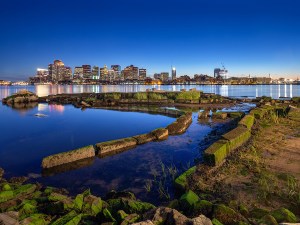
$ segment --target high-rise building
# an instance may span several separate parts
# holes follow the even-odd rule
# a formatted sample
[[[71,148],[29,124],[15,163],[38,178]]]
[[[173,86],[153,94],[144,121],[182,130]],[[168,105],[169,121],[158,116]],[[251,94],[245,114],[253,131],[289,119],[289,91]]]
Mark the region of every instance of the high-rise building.
[[[74,72],[74,77],[72,78],[76,79],[80,79],[83,78],[83,68],[81,67],[75,67]]]
[[[65,77],[65,72],[66,72],[64,64],[61,60],[55,60],[53,64],[49,64],[48,67],[49,72],[49,76],[51,80],[51,81],[55,82],[62,81]]]
[[[169,72],[162,72],[161,75],[161,79],[164,83],[165,82],[169,80]]]
[[[111,65],[111,68],[114,72],[115,70],[115,75],[117,76],[114,78],[120,80],[121,78],[121,66],[119,65]]]
[[[176,68],[174,67],[172,67],[172,80],[175,80],[176,78]]]
[[[108,80],[108,69],[106,65],[105,64],[103,68],[100,68],[100,80]]]
[[[136,67],[132,65],[128,66],[123,70],[123,75],[125,80],[138,80],[138,74],[139,72],[138,67]]]
[[[65,67],[64,76],[64,80],[68,80],[72,79],[72,68],[70,67]]]
[[[93,66],[92,71],[92,79],[99,79],[99,67],[97,66]]]
[[[146,69],[142,68],[140,69],[139,70],[139,80],[145,80],[147,75],[147,73]]]
[[[92,78],[91,75],[91,65],[82,65],[83,71],[83,78],[86,79],[91,79]]]
[[[154,79],[161,79],[161,74],[159,73],[155,73],[154,75]]]

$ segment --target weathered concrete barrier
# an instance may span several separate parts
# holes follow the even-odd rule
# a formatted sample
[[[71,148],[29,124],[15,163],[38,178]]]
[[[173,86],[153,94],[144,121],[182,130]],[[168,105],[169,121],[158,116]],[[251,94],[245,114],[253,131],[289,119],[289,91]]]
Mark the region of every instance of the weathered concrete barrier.
[[[223,139],[228,140],[228,152],[230,152],[235,149],[239,147],[249,140],[248,139],[251,137],[251,132],[247,128],[240,126],[238,126],[238,127],[234,129],[223,135],[222,136]]]
[[[222,112],[215,112],[212,114],[212,118],[218,119],[222,119],[222,120],[226,119],[228,115],[226,114],[228,113]]]
[[[217,166],[221,164],[225,159],[229,153],[228,150],[229,150],[228,147],[229,142],[221,139],[221,140],[218,141],[214,143],[205,150],[204,155],[204,159],[205,163],[211,166]]]
[[[242,118],[238,124],[243,126],[249,129],[251,129],[254,123],[254,116],[250,115],[246,115],[246,116]]]
[[[49,168],[57,166],[68,163],[74,162],[79,160],[88,158],[96,156],[95,155],[95,150],[92,144],[88,146],[84,147],[73,150],[72,151],[64,152],[53,155],[43,158],[42,163],[42,167],[45,168]]]
[[[181,134],[185,132],[192,122],[192,113],[189,112],[184,115],[180,116],[176,121],[169,125],[167,127],[168,130],[170,135],[174,135]]]
[[[152,131],[151,132],[152,135],[155,136],[156,140],[166,140],[168,138],[168,134],[169,134],[168,130],[164,128],[159,128],[157,129],[156,129]]]
[[[98,151],[98,154],[106,154],[112,152],[117,152],[135,147],[137,144],[137,140],[134,138],[129,137],[131,138],[126,138],[109,141],[105,142],[98,143],[97,142],[96,147]]]
[[[186,186],[187,188],[188,180],[187,182],[188,176],[189,176],[195,172],[196,170],[196,166],[195,166],[193,167],[192,167],[183,173],[175,179],[174,184],[177,189],[181,190],[185,190]]]

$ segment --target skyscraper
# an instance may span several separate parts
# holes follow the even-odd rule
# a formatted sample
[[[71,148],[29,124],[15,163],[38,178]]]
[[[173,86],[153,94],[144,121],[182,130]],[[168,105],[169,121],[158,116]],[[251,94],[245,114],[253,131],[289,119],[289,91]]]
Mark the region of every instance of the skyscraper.
[[[165,82],[169,80],[169,72],[162,72],[161,75],[161,79],[164,83]]]
[[[116,79],[120,80],[121,78],[121,66],[119,65],[111,65],[111,68],[114,72],[115,70],[115,79]]]
[[[53,64],[49,64],[48,67],[49,72],[49,76],[51,80],[51,81],[55,82],[62,81],[65,77],[65,72],[66,72],[64,64],[61,60],[55,60]]]
[[[92,78],[91,75],[91,65],[82,65],[83,71],[83,78],[86,79],[91,79]]]
[[[138,67],[136,67],[132,65],[128,66],[123,70],[124,79],[127,80],[138,80],[138,74],[139,72]]]
[[[100,68],[100,80],[104,80],[102,81],[107,80],[108,80],[108,69],[106,65],[105,64],[103,68]]]
[[[175,80],[176,78],[176,68],[174,67],[172,67],[172,80]]]
[[[92,79],[99,79],[99,67],[97,66],[93,66],[92,71]]]
[[[146,69],[142,68],[140,69],[139,70],[139,80],[145,80],[146,78]]]
[[[76,79],[80,79],[83,78],[83,68],[81,67],[75,67],[74,72],[74,77],[72,78]]]

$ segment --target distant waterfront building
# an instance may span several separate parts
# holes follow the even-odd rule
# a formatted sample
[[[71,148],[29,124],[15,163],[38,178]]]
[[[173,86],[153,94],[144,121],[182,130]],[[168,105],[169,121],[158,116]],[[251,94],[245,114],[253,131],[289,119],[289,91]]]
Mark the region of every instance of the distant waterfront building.
[[[91,75],[91,65],[82,65],[83,71],[83,78],[86,79],[91,79],[92,78]]]
[[[143,68],[142,68],[140,69],[139,70],[139,80],[145,80],[147,75],[147,70]]]
[[[83,78],[83,68],[81,67],[75,67],[74,71],[74,75],[73,78],[75,79],[79,79]]]
[[[226,68],[221,69],[219,68],[215,68],[214,71],[214,78],[221,79],[226,79],[228,76],[228,70],[224,69]]]
[[[162,72],[161,75],[161,79],[163,82],[167,82],[169,79],[169,72]]]
[[[55,60],[53,64],[49,64],[48,67],[49,75],[50,79],[52,82],[56,82],[64,80],[66,76],[66,70],[68,73],[68,71],[64,65],[64,63],[60,60]]]
[[[46,69],[38,68],[36,74],[37,79],[38,77],[39,82],[47,82],[49,79],[49,73],[48,69]]]
[[[64,76],[64,78],[62,79],[67,80],[71,80],[72,78],[72,68],[70,67],[65,67]]]
[[[172,80],[175,80],[176,78],[176,68],[174,67],[172,67]]]
[[[106,65],[105,64],[103,68],[100,68],[100,80],[104,81],[107,80],[108,80],[108,69]]]
[[[123,75],[125,80],[138,80],[138,74],[139,72],[138,67],[136,67],[132,65],[128,66],[123,70]]]
[[[92,79],[99,79],[99,67],[97,66],[93,66],[92,70],[91,74],[92,72],[91,76],[92,74]]]
[[[116,76],[115,79],[121,80],[122,79],[121,74],[121,66],[119,65],[111,65],[111,70],[115,71]]]
[[[155,73],[154,75],[154,79],[161,79],[161,74],[159,73]]]

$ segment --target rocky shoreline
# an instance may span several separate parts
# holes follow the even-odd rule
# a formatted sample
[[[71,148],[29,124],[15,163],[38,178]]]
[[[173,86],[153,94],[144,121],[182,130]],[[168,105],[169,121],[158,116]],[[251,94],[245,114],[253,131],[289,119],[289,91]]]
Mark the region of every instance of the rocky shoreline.
[[[207,148],[204,152],[203,163],[191,168],[176,178],[174,184],[181,194],[179,198],[175,199],[159,207],[137,200],[131,192],[110,192],[103,199],[94,195],[88,190],[74,197],[68,196],[66,190],[43,186],[39,184],[22,184],[23,179],[12,179],[8,181],[3,178],[4,171],[0,169],[0,224],[38,224],[141,224],[149,225],[156,224],[178,224],[217,225],[270,224],[274,225],[286,222],[292,223],[299,222],[300,211],[287,205],[275,205],[267,209],[255,206],[250,207],[236,201],[227,201],[217,192],[218,186],[209,187],[209,181],[230,162],[233,155],[239,154],[240,149],[247,145],[255,137],[257,129],[261,129],[265,120],[270,118],[277,121],[279,117],[290,118],[300,123],[299,98],[294,98],[290,101],[283,101],[266,98],[260,98],[251,100],[259,105],[247,115],[240,113],[216,113],[209,115],[205,111],[199,113],[198,118],[202,119],[210,116],[220,119],[230,118],[237,121],[237,127],[225,134],[217,141]],[[50,156],[43,164],[47,169],[66,163],[71,163],[115,151],[120,151],[154,140],[163,140],[170,135],[180,134],[186,130],[191,122],[191,113],[172,114],[179,119],[167,127],[156,130],[149,133],[123,139],[100,143],[75,150],[70,157],[70,152]],[[122,95],[90,94],[67,95],[38,98],[37,102],[46,102],[54,104],[72,104],[77,107],[85,108],[90,107],[123,107],[129,104],[152,104],[162,106],[181,104],[199,105],[203,104],[217,104],[224,101],[217,98],[211,98],[205,103],[201,100],[202,93],[195,93],[197,100],[190,99],[182,101],[178,101],[179,92],[172,101],[168,98],[158,100],[151,99],[147,92],[147,100],[142,97],[136,101],[137,96],[132,98],[136,100],[124,101]],[[15,103],[13,99],[9,98],[2,102],[9,105],[19,104],[19,100]],[[237,100],[226,99],[227,103],[232,103]],[[24,104],[31,102],[24,97]],[[87,98],[97,97],[90,102]],[[194,92],[187,94],[193,96]],[[166,92],[161,96],[167,96]],[[134,96],[134,92],[129,94]],[[208,100],[204,96],[203,100]]]

